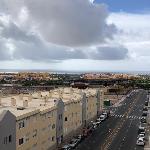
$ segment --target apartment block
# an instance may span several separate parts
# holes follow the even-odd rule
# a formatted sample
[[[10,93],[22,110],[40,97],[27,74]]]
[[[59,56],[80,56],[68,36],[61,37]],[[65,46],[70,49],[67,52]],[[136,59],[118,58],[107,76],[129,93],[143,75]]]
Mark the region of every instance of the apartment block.
[[[98,89],[88,89],[82,90],[70,88],[59,88],[49,91],[41,92],[41,91],[34,93],[24,95],[22,94],[14,96],[2,97],[0,99],[0,147],[3,150],[48,150],[55,149],[57,145],[61,144],[65,138],[69,135],[75,134],[77,130],[85,126],[91,120],[96,117],[98,113],[102,107],[102,100],[101,96],[103,92]]]

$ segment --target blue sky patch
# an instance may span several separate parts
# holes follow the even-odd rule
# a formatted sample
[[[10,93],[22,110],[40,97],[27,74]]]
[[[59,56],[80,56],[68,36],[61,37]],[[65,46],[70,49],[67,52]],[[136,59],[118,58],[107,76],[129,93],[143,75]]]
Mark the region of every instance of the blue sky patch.
[[[115,12],[122,11],[134,13],[144,12],[148,12],[146,11],[150,12],[150,0],[95,0],[95,2],[102,3],[106,3],[108,6],[109,10]]]

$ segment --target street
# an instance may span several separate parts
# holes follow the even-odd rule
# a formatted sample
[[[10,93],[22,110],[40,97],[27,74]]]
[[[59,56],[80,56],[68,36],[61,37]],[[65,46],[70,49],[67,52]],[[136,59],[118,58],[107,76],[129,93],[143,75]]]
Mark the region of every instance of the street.
[[[144,103],[147,98],[146,92],[143,90],[139,90],[133,92],[123,101],[119,107],[113,108],[115,107],[109,108],[112,112],[109,118],[100,125],[97,130],[96,130],[87,138],[75,149],[80,150],[142,150],[145,148],[136,145],[136,143],[138,132],[138,128],[140,124],[140,120],[142,115],[142,111],[144,104]]]

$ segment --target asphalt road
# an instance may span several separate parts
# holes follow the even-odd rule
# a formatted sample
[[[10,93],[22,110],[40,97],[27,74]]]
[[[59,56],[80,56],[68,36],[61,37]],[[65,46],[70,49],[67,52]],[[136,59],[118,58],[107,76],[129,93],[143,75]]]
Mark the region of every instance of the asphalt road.
[[[142,150],[145,148],[138,146],[136,146],[138,127],[140,124],[140,119],[142,115],[142,111],[144,104],[145,100],[147,100],[147,96],[145,91],[143,90],[139,90],[131,93],[129,97],[127,97],[122,103],[121,101],[121,106],[114,108],[110,108],[112,111],[111,116],[105,121],[87,138],[75,149],[80,150]]]

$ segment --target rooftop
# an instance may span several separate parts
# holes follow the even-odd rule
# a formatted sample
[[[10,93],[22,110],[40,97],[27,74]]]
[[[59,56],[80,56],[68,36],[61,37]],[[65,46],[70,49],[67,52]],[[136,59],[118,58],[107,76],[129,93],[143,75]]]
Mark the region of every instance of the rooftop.
[[[82,97],[82,92],[85,92],[87,96],[94,95],[96,94],[96,89],[90,89],[82,90],[70,88],[59,88],[57,89],[53,89],[55,90],[41,92],[41,91],[34,93],[28,94],[22,94],[14,96],[2,97],[1,96],[0,105],[0,115],[4,110],[8,110],[11,112],[15,115],[17,119],[21,119],[21,118],[32,114],[33,115],[40,112],[41,114],[46,112],[52,110],[56,109],[56,100],[62,99],[65,104],[67,104],[76,101],[80,101]]]

